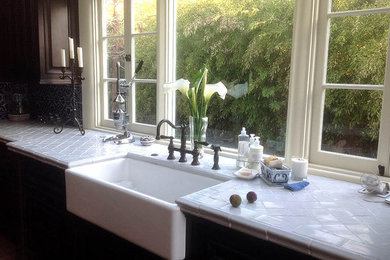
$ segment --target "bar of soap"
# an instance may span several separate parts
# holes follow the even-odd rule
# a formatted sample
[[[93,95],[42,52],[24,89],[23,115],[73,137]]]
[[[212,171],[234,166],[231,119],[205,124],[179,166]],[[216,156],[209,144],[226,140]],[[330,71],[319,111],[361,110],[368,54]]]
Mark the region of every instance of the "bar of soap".
[[[278,159],[277,160],[273,160],[269,162],[269,166],[272,168],[283,168],[283,164],[282,160]]]
[[[249,170],[244,170],[240,171],[240,174],[243,176],[251,176],[252,175],[252,171],[248,169]]]
[[[276,156],[270,156],[264,159],[264,163],[268,166],[272,168],[282,168],[283,161]]]

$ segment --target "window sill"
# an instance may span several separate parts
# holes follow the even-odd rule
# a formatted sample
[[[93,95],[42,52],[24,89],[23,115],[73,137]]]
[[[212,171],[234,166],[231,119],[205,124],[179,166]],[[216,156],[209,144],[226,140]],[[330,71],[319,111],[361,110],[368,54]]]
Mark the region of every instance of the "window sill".
[[[334,179],[360,184],[361,183],[360,179],[364,172],[353,171],[344,169],[326,166],[321,165],[317,164],[309,163],[309,167],[308,172],[309,174],[321,176]],[[236,149],[228,148],[222,148],[222,151],[219,153],[221,157],[224,157],[234,159],[237,157],[237,153]],[[97,127],[92,130],[98,130],[117,134],[122,132],[106,127]],[[381,181],[390,182],[390,177],[384,176],[379,176]],[[157,140],[156,143],[164,144],[168,145],[169,141],[167,140]],[[205,147],[205,153],[210,154],[214,153],[210,147]],[[176,139],[174,141],[175,146],[180,146],[180,140]],[[144,133],[140,133],[132,132],[134,135],[139,136],[145,135]],[[187,141],[188,148],[191,142]]]
[[[309,167],[308,171],[310,175],[311,174],[330,178],[356,183],[360,184],[361,183],[360,178],[361,180],[361,177],[365,172],[352,171],[343,169],[325,166],[309,163]],[[390,182],[390,178],[386,176],[379,176],[381,180],[381,181]]]

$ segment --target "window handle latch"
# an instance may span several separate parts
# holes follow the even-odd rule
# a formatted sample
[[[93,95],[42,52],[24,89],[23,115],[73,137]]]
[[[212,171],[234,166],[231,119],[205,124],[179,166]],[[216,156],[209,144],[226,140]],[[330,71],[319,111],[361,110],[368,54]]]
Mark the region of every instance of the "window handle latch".
[[[131,54],[126,54],[125,57],[126,62],[130,62],[131,60]]]
[[[378,168],[379,176],[384,176],[385,168],[386,167],[382,165],[378,165]]]

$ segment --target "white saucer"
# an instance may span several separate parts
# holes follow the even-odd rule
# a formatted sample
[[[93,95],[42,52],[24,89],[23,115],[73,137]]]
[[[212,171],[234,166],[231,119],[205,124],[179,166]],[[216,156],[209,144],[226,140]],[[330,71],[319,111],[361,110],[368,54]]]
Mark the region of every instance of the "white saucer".
[[[247,168],[244,167],[237,171],[233,173],[233,174],[239,178],[246,179],[253,179],[261,173],[259,172],[261,171]],[[246,173],[250,172],[250,174],[246,175],[242,175],[243,172],[247,172]]]

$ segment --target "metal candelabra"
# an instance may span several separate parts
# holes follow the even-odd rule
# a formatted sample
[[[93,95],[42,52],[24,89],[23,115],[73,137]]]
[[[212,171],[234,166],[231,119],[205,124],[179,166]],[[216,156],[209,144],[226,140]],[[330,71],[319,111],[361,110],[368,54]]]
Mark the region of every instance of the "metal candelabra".
[[[82,67],[77,67],[76,69],[75,63],[75,59],[70,59],[69,62],[69,66],[71,71],[71,75],[65,75],[66,70],[66,66],[61,68],[62,74],[59,78],[61,79],[65,79],[67,78],[71,80],[71,84],[73,89],[73,117],[66,120],[60,127],[55,125],[54,130],[53,128],[54,133],[58,134],[62,132],[63,130],[64,125],[73,120],[77,125],[82,136],[83,135],[85,134],[85,130],[84,130],[82,125],[77,117],[76,96],[76,92],[75,94],[76,89],[75,80],[84,80],[85,78],[81,76],[83,69]]]

